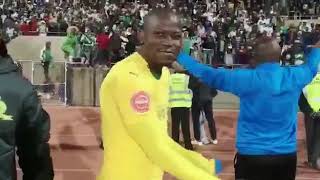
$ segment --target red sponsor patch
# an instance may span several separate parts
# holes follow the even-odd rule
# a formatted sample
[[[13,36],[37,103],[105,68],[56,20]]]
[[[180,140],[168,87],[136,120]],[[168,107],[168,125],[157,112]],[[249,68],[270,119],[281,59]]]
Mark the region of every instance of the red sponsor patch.
[[[141,91],[137,93],[132,96],[131,101],[131,105],[134,110],[139,113],[144,113],[149,111],[150,102],[150,98],[149,95],[145,92]]]

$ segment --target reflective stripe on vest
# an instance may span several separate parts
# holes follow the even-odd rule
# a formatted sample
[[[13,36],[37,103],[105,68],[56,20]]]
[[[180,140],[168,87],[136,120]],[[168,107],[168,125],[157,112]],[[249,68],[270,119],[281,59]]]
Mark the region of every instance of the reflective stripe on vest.
[[[317,75],[310,84],[306,87],[305,96],[308,102],[312,109],[316,112],[320,111],[320,74],[318,73]]]
[[[192,101],[192,92],[189,88],[188,90],[189,78],[190,77],[184,74],[176,73],[174,73],[176,74],[172,74],[170,80],[170,86],[169,101],[170,107],[191,107]]]

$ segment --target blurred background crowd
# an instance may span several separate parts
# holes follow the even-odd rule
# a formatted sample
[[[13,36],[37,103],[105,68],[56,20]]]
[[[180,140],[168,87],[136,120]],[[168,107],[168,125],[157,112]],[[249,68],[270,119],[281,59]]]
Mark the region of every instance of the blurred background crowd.
[[[319,11],[319,0],[237,0],[161,0],[153,1],[147,0],[123,1],[93,0],[89,1],[73,0],[45,0],[25,1],[3,0],[0,9],[1,19],[0,24],[2,37],[8,42],[19,35],[38,36],[66,36],[65,41],[61,49],[65,54],[66,59],[90,64],[109,65],[118,61],[135,51],[140,46],[139,36],[143,18],[152,7],[161,6],[170,6],[181,14],[184,31],[184,51],[200,59],[205,63],[213,65],[250,64],[250,60],[252,47],[251,40],[262,34],[276,37],[283,48],[282,63],[286,65],[301,64],[304,60],[304,54],[307,46],[315,42],[319,39],[320,26],[316,23],[308,21],[316,18]],[[300,24],[287,24],[288,20],[294,18],[299,20]]]

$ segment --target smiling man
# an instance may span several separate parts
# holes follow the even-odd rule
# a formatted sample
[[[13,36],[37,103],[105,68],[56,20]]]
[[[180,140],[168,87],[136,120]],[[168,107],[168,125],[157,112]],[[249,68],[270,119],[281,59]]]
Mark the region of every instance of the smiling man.
[[[169,80],[170,74],[168,68],[175,60],[182,46],[182,34],[178,16],[168,9],[153,9],[144,19],[144,33],[143,40],[144,44],[139,51],[118,63],[113,67],[107,76],[102,85],[100,93],[102,118],[102,127],[103,139],[105,147],[104,156],[104,161],[99,180],[162,180],[163,172],[168,172],[180,179],[185,180],[214,180],[218,179],[215,175],[217,166],[214,160],[209,161],[197,153],[186,150],[170,138],[167,133],[167,127],[169,100]]]

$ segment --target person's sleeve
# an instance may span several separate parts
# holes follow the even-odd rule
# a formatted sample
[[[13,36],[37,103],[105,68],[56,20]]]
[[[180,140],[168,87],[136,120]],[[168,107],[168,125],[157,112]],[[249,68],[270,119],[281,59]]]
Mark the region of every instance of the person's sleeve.
[[[190,85],[188,85],[191,90],[194,90],[200,87],[201,84],[200,83],[198,79],[192,75],[190,75],[189,84]]]
[[[293,68],[292,71],[294,72],[293,75],[294,82],[296,83],[299,88],[303,88],[304,87],[311,82],[316,75],[319,70],[320,72],[320,48],[312,48],[310,53],[307,56],[306,63],[303,64],[303,65]]]
[[[43,62],[44,58],[44,49],[42,49],[40,53],[40,58]]]
[[[192,151],[190,151],[177,144],[175,141],[171,140],[169,145],[177,152],[193,163],[193,164],[202,169],[210,174],[217,174],[221,171],[221,167],[218,166],[222,166],[217,163],[217,162],[218,161],[213,159],[209,160],[204,157],[199,153]]]
[[[163,170],[173,175],[178,179],[189,180],[205,179],[206,180],[217,180],[218,178],[213,176],[213,171],[210,173],[200,168],[191,161],[186,158],[173,147],[178,145],[172,145],[172,139],[168,136],[166,128],[162,128],[164,123],[158,118],[156,110],[152,105],[153,98],[145,84],[140,84],[133,78],[120,77],[122,78],[114,84],[115,89],[113,91],[114,97],[121,114],[123,123],[129,135],[141,148],[149,159]]]
[[[313,48],[309,54],[308,53],[307,60],[306,64],[310,70],[312,77],[314,77],[320,69],[320,48]]]
[[[50,150],[48,142],[50,137],[50,119],[49,115],[42,107],[37,95],[35,91],[31,92],[33,93],[27,95],[23,103],[22,115],[19,119],[17,125],[16,139],[17,147],[17,154],[19,158],[19,164],[22,170],[24,180],[53,180],[54,174],[52,160],[50,154]]]
[[[223,68],[213,68],[198,62],[190,56],[180,52],[177,59],[179,64],[183,66],[189,73],[198,78],[204,83],[208,85],[209,87],[218,89],[223,91],[232,93],[236,95],[240,95],[245,93],[255,87],[254,84],[254,78],[252,70],[245,69],[241,69],[231,70]]]

